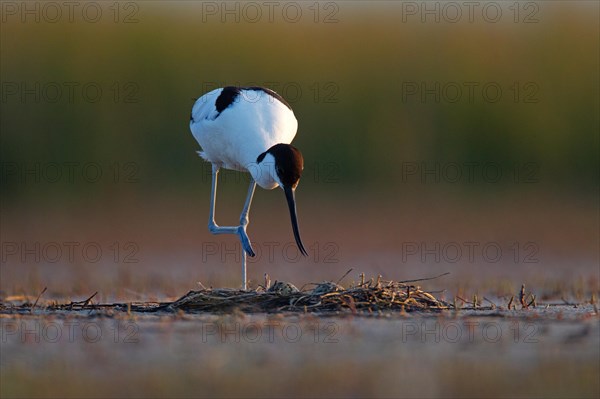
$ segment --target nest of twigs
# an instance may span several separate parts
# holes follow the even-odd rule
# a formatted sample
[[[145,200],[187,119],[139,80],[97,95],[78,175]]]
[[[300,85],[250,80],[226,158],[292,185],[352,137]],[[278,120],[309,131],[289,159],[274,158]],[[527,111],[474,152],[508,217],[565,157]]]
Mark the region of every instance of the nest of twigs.
[[[276,282],[272,285],[268,282],[252,291],[246,291],[226,289],[205,289],[198,291],[191,291],[179,299],[168,305],[168,310],[192,312],[229,312],[236,309],[246,313],[263,312],[271,313],[284,312],[300,312],[323,313],[339,312],[364,313],[391,311],[437,311],[452,308],[449,304],[437,299],[430,293],[424,291],[419,286],[411,285],[406,282],[385,281],[380,278],[364,281],[364,275],[361,275],[361,282],[346,288],[332,282],[325,282],[318,284],[311,284],[312,288],[299,290],[290,283]]]
[[[39,298],[47,291],[45,287],[32,304],[28,301],[20,305],[6,305],[0,302],[0,313],[32,313],[36,308],[48,311],[106,311],[115,310],[119,311],[151,313],[158,312],[189,312],[228,313],[234,311],[240,311],[248,313],[269,313],[292,312],[319,313],[338,313],[343,312],[364,314],[389,311],[438,311],[453,308],[450,304],[436,298],[430,293],[411,283],[437,278],[448,273],[436,277],[401,281],[386,281],[379,277],[365,281],[364,274],[360,274],[360,283],[352,283],[347,289],[338,284],[352,270],[350,270],[337,282],[324,282],[317,284],[308,284],[309,288],[298,289],[292,283],[278,282],[271,284],[269,277],[265,274],[265,283],[252,290],[216,289],[211,288],[190,292],[173,302],[157,302],[98,304],[92,303],[92,299],[96,296],[97,292],[85,300],[61,304],[57,303],[38,305]]]

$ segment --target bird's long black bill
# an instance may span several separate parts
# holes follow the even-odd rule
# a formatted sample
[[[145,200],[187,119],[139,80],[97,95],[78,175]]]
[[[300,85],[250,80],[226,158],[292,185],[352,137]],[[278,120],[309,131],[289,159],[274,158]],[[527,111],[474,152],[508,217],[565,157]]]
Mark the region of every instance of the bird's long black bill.
[[[286,197],[290,213],[291,220],[293,231],[297,245],[301,253],[305,256],[307,256],[307,253],[304,247],[300,237],[298,224],[296,211],[295,198],[294,190],[290,187],[283,187]]]

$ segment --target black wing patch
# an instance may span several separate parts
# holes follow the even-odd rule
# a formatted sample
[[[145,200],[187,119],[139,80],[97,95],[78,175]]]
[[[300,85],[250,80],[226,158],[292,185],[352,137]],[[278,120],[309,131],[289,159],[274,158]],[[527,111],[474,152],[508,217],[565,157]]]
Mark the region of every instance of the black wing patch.
[[[241,91],[239,87],[228,86],[223,89],[216,101],[215,105],[216,109],[219,114],[233,103]]]
[[[286,102],[284,98],[277,93],[270,89],[262,87],[242,87],[228,86],[223,88],[223,89],[216,101],[215,106],[218,113],[219,114],[233,104],[241,92],[245,90],[262,91],[267,94],[279,101],[291,110],[291,106]]]

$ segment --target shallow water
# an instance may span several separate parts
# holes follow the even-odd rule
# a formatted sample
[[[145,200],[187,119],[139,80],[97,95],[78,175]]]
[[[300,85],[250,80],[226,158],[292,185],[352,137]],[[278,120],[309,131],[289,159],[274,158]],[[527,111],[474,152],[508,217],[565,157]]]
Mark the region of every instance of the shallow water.
[[[500,396],[597,397],[599,391],[598,372],[600,320],[591,305],[504,311],[462,311],[437,314],[413,313],[406,315],[390,314],[373,317],[317,317],[310,315],[215,315],[195,314],[159,315],[115,313],[110,315],[86,312],[49,314],[40,310],[26,316],[2,315],[0,321],[2,328],[2,397],[52,397],[111,397],[133,394],[147,396],[267,396],[390,396],[397,397]]]

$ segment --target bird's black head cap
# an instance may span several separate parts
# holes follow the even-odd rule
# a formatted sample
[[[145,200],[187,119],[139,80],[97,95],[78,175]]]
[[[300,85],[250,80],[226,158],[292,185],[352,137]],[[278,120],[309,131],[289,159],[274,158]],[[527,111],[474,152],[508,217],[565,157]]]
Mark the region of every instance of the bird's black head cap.
[[[295,147],[289,144],[276,144],[260,155],[256,161],[260,163],[264,158],[266,154],[271,154],[275,160],[275,171],[279,179],[283,185],[292,188],[296,187],[303,171],[303,157],[300,151]]]

